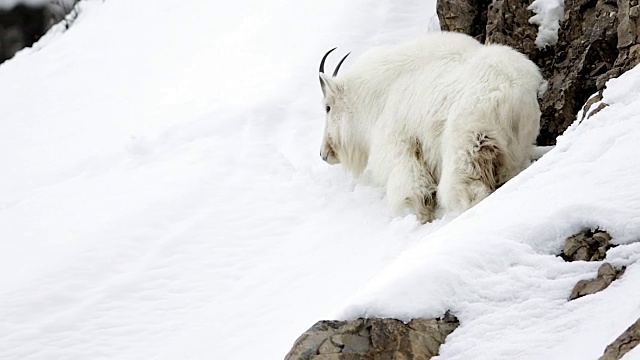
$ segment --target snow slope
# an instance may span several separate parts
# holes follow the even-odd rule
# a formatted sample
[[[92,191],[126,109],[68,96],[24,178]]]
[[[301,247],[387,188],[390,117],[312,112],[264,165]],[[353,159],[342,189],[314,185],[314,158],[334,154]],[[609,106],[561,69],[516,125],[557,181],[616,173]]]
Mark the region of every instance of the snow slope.
[[[393,217],[384,205],[381,190],[357,184],[339,167],[326,166],[318,156],[324,118],[316,72],[320,56],[333,45],[353,56],[374,45],[410,38],[436,25],[432,1],[235,1],[221,6],[209,1],[85,1],[77,21],[66,33],[60,28],[0,67],[0,325],[0,359],[281,359],[298,335],[319,319],[365,315],[438,316],[446,309],[454,310],[463,323],[443,345],[441,359],[596,359],[607,344],[640,316],[638,301],[640,245],[633,243],[638,233],[639,193],[634,179],[640,168],[633,146],[639,134],[637,70],[609,83],[604,100],[613,104],[560,138],[558,147],[474,209],[458,217],[420,226],[413,216]],[[621,245],[607,255],[615,265],[629,265],[626,274],[606,291],[568,303],[566,299],[575,281],[593,276],[599,264],[565,263],[556,257],[564,237],[584,227],[604,227]]]
[[[86,1],[77,22],[64,34],[59,27],[33,47],[0,66],[0,256],[0,359],[282,359],[296,337],[317,319],[329,317],[351,292],[430,228],[420,228],[413,218],[395,219],[388,214],[378,190],[355,185],[348,175],[323,163],[318,155],[324,122],[317,73],[320,56],[333,45],[356,53],[373,45],[410,37],[425,31],[432,9],[422,1],[323,1],[231,2],[222,7],[211,1]]]

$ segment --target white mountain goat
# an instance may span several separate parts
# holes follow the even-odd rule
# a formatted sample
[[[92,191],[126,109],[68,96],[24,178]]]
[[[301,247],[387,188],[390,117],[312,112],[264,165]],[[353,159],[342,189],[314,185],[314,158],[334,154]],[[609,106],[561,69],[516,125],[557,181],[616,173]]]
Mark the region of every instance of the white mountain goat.
[[[375,48],[364,54],[351,70],[336,78],[339,67],[349,54],[342,59],[331,77],[324,73],[324,63],[331,50],[325,54],[320,65],[320,80],[327,116],[320,156],[330,164],[341,164],[357,177],[365,173],[369,179],[386,188],[386,199],[395,208],[411,207],[423,224],[433,220],[437,204],[448,212],[460,213],[473,206],[526,167],[532,158],[533,146],[539,131],[540,112],[536,97],[543,81],[536,65],[514,49],[500,45],[483,45],[467,35],[457,33],[441,32],[428,34],[417,40],[390,47]]]

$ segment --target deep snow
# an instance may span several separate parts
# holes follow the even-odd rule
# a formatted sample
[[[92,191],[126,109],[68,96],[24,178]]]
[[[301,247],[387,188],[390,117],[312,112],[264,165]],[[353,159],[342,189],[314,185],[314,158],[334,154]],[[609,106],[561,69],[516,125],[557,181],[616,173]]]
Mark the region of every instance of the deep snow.
[[[638,303],[640,244],[633,243],[640,229],[637,175],[640,164],[633,147],[639,134],[637,70],[609,83],[604,101],[613,104],[559,138],[558,147],[477,207],[455,219],[446,218],[421,227],[413,216],[394,217],[385,206],[380,189],[357,184],[339,167],[326,166],[318,155],[324,119],[316,70],[322,53],[334,46],[357,55],[371,46],[411,38],[435,26],[434,4],[421,1],[237,1],[220,6],[208,1],[113,0],[84,2],[79,18],[68,32],[58,26],[39,43],[0,66],[0,237],[0,359],[281,359],[298,335],[319,319],[362,315],[437,316],[452,308],[463,322],[443,347],[440,359],[596,359],[608,344],[640,316]],[[604,292],[569,302],[565,301],[575,281],[594,276],[599,263],[565,263],[556,257],[565,237],[582,228],[597,226],[608,230],[621,245],[609,252],[608,259],[617,265],[630,265],[625,275]]]

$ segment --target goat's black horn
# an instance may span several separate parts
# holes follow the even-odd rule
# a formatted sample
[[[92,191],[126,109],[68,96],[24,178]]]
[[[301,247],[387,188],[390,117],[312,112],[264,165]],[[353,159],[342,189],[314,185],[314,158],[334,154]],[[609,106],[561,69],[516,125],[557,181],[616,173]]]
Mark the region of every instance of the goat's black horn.
[[[334,47],[334,48],[328,51],[323,57],[321,61],[319,71],[320,73],[324,73],[324,67],[325,61],[329,54],[334,51],[337,47]]]
[[[335,77],[338,73],[340,67],[345,60],[350,54],[349,52],[348,54],[346,54],[338,64],[333,73],[333,77]]]

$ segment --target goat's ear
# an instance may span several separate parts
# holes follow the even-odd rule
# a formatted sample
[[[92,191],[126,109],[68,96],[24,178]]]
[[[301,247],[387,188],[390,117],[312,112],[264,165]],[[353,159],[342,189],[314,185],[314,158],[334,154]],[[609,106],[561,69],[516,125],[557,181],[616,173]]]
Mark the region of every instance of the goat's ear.
[[[326,97],[328,93],[332,93],[335,94],[339,89],[339,87],[335,79],[321,72],[319,74],[320,83],[323,94]]]

